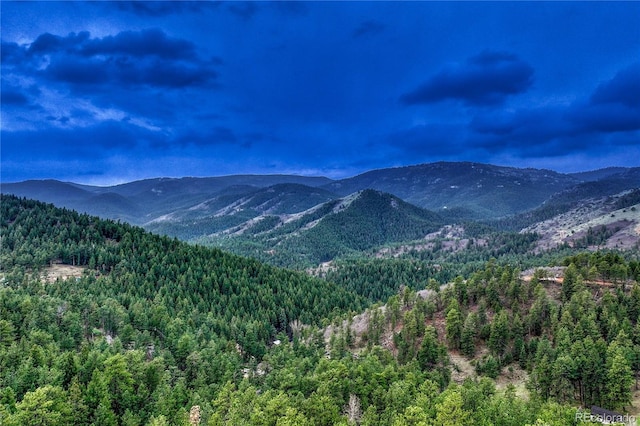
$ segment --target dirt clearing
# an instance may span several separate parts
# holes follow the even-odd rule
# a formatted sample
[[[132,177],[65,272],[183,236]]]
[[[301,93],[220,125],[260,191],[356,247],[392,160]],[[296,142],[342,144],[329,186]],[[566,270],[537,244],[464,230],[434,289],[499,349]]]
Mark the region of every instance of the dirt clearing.
[[[63,264],[53,264],[43,269],[41,276],[47,283],[51,283],[55,282],[59,278],[65,280],[65,279],[82,277],[83,273],[86,269],[85,267],[75,266]]]

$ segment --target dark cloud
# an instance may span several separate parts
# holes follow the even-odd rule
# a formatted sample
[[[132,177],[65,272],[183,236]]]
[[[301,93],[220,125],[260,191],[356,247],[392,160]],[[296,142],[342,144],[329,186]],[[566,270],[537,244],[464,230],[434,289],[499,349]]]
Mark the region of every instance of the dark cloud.
[[[506,152],[525,157],[547,157],[568,155],[578,152],[598,153],[625,148],[631,140],[638,141],[640,136],[640,104],[637,100],[640,96],[638,66],[634,65],[621,71],[611,79],[599,85],[585,101],[580,100],[565,106],[530,108],[524,108],[510,112],[494,111],[476,115],[469,123],[469,139],[473,145],[494,152]]]
[[[640,108],[630,108],[626,105],[615,103],[610,104],[589,104],[576,106],[568,110],[567,115],[568,119],[579,129],[585,132],[600,132],[605,133],[624,132],[640,130]]]
[[[7,66],[14,66],[22,63],[27,60],[26,53],[26,49],[16,43],[12,42],[8,42],[2,41],[0,48],[0,57],[2,62],[2,66],[6,69]]]
[[[80,50],[81,54],[86,56],[105,55],[126,55],[138,58],[149,56],[154,56],[165,59],[178,59],[193,60],[198,58],[195,52],[195,46],[192,42],[181,39],[170,38],[161,29],[149,29],[140,31],[125,31],[113,36],[109,36],[99,39],[92,39],[83,44]]]
[[[216,6],[220,2],[202,1],[125,1],[107,2],[120,10],[130,12],[143,17],[159,17],[187,12],[201,13],[205,6]]]
[[[617,73],[611,80],[600,85],[592,95],[590,100],[592,104],[609,104],[616,103],[624,105],[630,108],[640,108],[640,63],[636,63]]]
[[[374,20],[368,20],[361,23],[354,31],[352,35],[355,39],[356,38],[368,35],[375,35],[384,32],[386,26],[382,23],[378,21]]]
[[[258,10],[258,3],[251,1],[235,1],[228,4],[227,9],[233,14],[244,20],[249,20],[255,15]]]
[[[401,96],[401,102],[408,105],[433,103],[448,99],[460,100],[466,104],[477,106],[497,105],[503,103],[508,96],[515,95],[527,91],[533,82],[533,68],[514,54],[502,52],[485,51],[480,54],[470,58],[463,64],[450,65],[433,75],[423,84],[417,88]]]
[[[574,105],[567,113],[568,118],[577,126],[586,132],[593,131],[608,133],[640,130],[640,63],[636,63],[620,71],[610,80],[599,85],[586,103]]]
[[[21,89],[8,83],[3,79],[1,83],[1,91],[0,98],[2,105],[23,106],[28,106],[30,103],[29,99]]]
[[[112,78],[108,69],[110,64],[104,62],[106,61],[96,58],[86,58],[74,56],[66,56],[59,57],[52,61],[43,74],[49,79],[64,82],[80,85],[91,84],[109,83]]]
[[[67,36],[63,37],[47,33],[42,34],[31,44],[27,50],[27,53],[31,55],[39,55],[52,53],[64,50],[73,50],[82,45],[89,40],[90,36],[89,32],[84,31],[77,34],[75,33],[71,33]]]
[[[495,153],[506,152],[519,155],[536,156],[551,156],[565,154],[575,149],[573,140],[578,133],[574,126],[565,119],[562,108],[545,107],[539,108],[523,109],[508,113],[496,112],[476,115],[469,124],[469,141],[470,145]],[[564,142],[556,147],[558,141]],[[560,149],[565,152],[557,151]]]
[[[119,84],[127,87],[136,86],[175,88],[204,85],[218,77],[214,67],[220,63],[219,59],[205,60],[197,56],[194,44],[190,41],[170,37],[158,28],[140,31],[126,31],[102,38],[91,38],[89,32],[72,33],[65,37],[58,36],[47,33],[41,35],[28,47],[9,46],[8,60],[14,59],[25,73],[73,85],[98,85]],[[32,59],[30,69],[18,61],[26,55]],[[45,67],[40,66],[44,60],[44,55],[47,55]]]

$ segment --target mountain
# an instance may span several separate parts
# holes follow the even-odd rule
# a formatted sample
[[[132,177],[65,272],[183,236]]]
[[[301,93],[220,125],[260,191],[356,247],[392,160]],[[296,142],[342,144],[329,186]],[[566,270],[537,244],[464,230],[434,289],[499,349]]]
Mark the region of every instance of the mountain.
[[[311,187],[326,185],[332,180],[322,177],[309,177],[290,175],[234,175],[230,176],[203,178],[163,178],[149,179],[113,186],[101,187],[49,180],[12,183],[3,183],[0,189],[2,193],[15,195],[51,203],[61,207],[65,207],[106,218],[117,219],[140,225],[177,210],[193,207],[219,194],[233,192],[234,187],[240,192],[286,183],[304,185]]]
[[[588,181],[580,183],[555,194],[535,209],[493,222],[498,228],[507,230],[516,231],[529,227],[539,222],[548,220],[582,206],[591,205],[596,201],[604,197],[622,196],[625,192],[640,188],[640,167],[625,169],[619,173],[610,174],[598,181]]]
[[[235,186],[229,187],[210,198],[188,208],[180,209],[159,217],[145,224],[145,228],[151,231],[178,237],[183,240],[187,240],[225,231],[249,221],[255,222],[261,220],[265,216],[294,214],[307,210],[338,197],[324,189],[293,183],[275,185],[259,189],[249,186]]]
[[[331,182],[323,187],[337,193],[344,195],[368,188],[390,193],[420,207],[438,211],[456,208],[466,209],[478,219],[495,218],[511,215],[537,207],[554,194],[581,182],[578,178],[547,170],[529,169],[522,169],[467,162],[440,162],[435,163],[370,171],[351,178]]]
[[[295,264],[316,264],[352,253],[365,251],[384,244],[421,238],[443,225],[444,221],[439,215],[407,203],[395,196],[373,190],[364,190],[339,199],[333,200],[296,214],[280,215],[264,215],[248,220],[243,223],[214,235],[194,240],[220,246],[240,254],[253,256],[279,265],[288,266]]]
[[[47,180],[2,184],[1,192],[40,200],[107,218],[118,219],[140,225],[168,218],[200,219],[226,208],[231,212],[236,212],[235,203],[240,203],[243,210],[252,209],[260,213],[270,208],[275,208],[274,213],[292,213],[289,208],[298,204],[301,211],[315,201],[319,203],[367,189],[372,189],[392,194],[416,206],[436,211],[453,220],[473,219],[477,220],[496,219],[518,214],[538,208],[553,196],[581,184],[593,183],[592,189],[618,180],[617,187],[629,187],[637,184],[637,168],[611,168],[582,173],[562,174],[548,170],[524,169],[466,162],[440,162],[403,167],[374,170],[350,178],[335,180],[322,177],[310,177],[286,175],[238,175],[204,178],[165,178],[149,179],[106,187],[99,187]],[[316,189],[315,193],[301,187],[274,188],[269,192],[255,193],[260,190],[282,184],[300,185]],[[288,193],[285,200],[278,193],[283,190]],[[241,201],[241,197],[251,197],[253,201]],[[587,192],[590,186],[583,186]]]
[[[539,250],[547,250],[564,244],[573,247],[587,248],[630,249],[638,249],[640,241],[640,188],[611,196],[590,199],[576,205],[567,211],[556,215],[548,219],[536,223],[524,229],[523,232],[534,232],[540,236],[536,244]]]
[[[629,168],[621,167],[610,167],[591,171],[572,173],[569,174],[581,181],[585,182],[596,181],[601,180],[614,175],[623,173],[629,170]]]
[[[5,195],[0,206],[0,378],[2,385],[0,404],[3,425],[100,425],[269,424],[314,425],[380,424],[471,425],[479,415],[485,424],[572,424],[585,406],[599,405],[637,416],[638,398],[633,389],[640,365],[628,357],[639,353],[640,262],[613,252],[579,253],[547,268],[520,272],[520,264],[504,264],[495,259],[451,281],[437,281],[432,273],[442,268],[429,261],[380,259],[334,270],[330,281],[268,266],[257,261],[147,233],[141,228]],[[298,214],[310,232],[323,226],[331,229],[364,220],[349,237],[364,238],[356,230],[365,229],[382,240],[395,238],[398,227],[383,227],[386,218],[412,227],[437,221],[437,216],[383,193],[366,190]],[[632,191],[616,200],[617,206],[632,204],[640,195]],[[366,226],[369,217],[379,217]]]
[[[487,238],[485,234],[500,231],[549,234],[535,225],[539,223],[566,223],[566,218],[586,206],[593,206],[593,214],[574,214],[570,228],[581,235],[579,220],[591,221],[595,214],[614,213],[613,203],[602,198],[623,196],[625,192],[640,187],[640,168],[611,168],[575,174],[562,174],[547,170],[523,169],[475,163],[439,163],[375,170],[342,180],[284,175],[243,175],[203,178],[167,178],[149,179],[108,187],[98,187],[50,180],[3,184],[1,192],[42,200],[79,211],[143,226],[150,231],[188,241],[220,247],[278,265],[291,266],[311,265],[397,243],[392,253],[400,253],[419,247],[453,247],[457,250],[474,240],[498,242],[499,247],[515,247],[518,253],[526,249],[535,235]],[[437,226],[459,224],[471,221],[488,222],[494,229],[466,225],[450,239],[440,237]],[[601,235],[615,231],[617,224],[597,232]],[[634,239],[628,238],[623,247],[633,247]],[[428,232],[433,234],[428,241],[422,240]]]

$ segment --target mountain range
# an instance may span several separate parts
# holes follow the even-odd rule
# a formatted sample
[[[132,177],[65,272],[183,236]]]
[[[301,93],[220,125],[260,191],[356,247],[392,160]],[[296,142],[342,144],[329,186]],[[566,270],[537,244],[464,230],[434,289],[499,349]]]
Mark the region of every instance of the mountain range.
[[[572,211],[588,205],[596,206],[601,215],[610,214],[618,204],[609,197],[622,197],[640,186],[640,168],[611,168],[579,173],[565,174],[547,170],[517,168],[465,162],[438,163],[374,170],[346,179],[334,180],[324,177],[310,177],[291,175],[241,175],[201,178],[157,178],[104,187],[49,180],[2,183],[1,192],[52,203],[57,206],[142,226],[151,231],[199,243],[218,245],[240,253],[264,259],[267,252],[277,264],[287,263],[276,259],[294,256],[316,264],[351,252],[367,250],[384,244],[419,239],[445,225],[470,221],[483,221],[501,230],[538,232],[560,215],[564,215],[564,225],[572,217],[593,220],[594,215],[571,215]],[[634,211],[625,216],[626,222],[613,221],[637,237],[634,226],[640,221]],[[632,195],[623,208],[638,202]],[[574,233],[581,223],[570,223]],[[556,236],[552,241],[569,241]]]

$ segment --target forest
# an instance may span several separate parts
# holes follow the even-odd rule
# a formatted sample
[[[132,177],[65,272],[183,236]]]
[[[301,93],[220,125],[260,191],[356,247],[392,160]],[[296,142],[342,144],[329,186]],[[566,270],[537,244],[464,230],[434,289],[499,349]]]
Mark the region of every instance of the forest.
[[[0,425],[456,425],[570,425],[585,422],[577,413],[594,405],[623,413],[636,413],[633,398],[640,376],[640,263],[637,253],[563,247],[551,254],[532,256],[525,253],[533,236],[504,233],[491,234],[489,246],[478,245],[466,254],[449,252],[435,265],[429,251],[411,252],[394,259],[347,259],[319,276],[266,265],[255,260],[149,233],[141,228],[3,194],[0,209]],[[498,379],[517,369],[528,377],[522,386],[500,386]],[[48,278],[47,272],[61,264],[79,271],[78,276]],[[463,378],[456,359],[465,360],[475,371]],[[562,268],[562,281],[541,266]],[[354,322],[356,315],[365,319],[359,329]],[[522,273],[533,266],[532,276]]]

